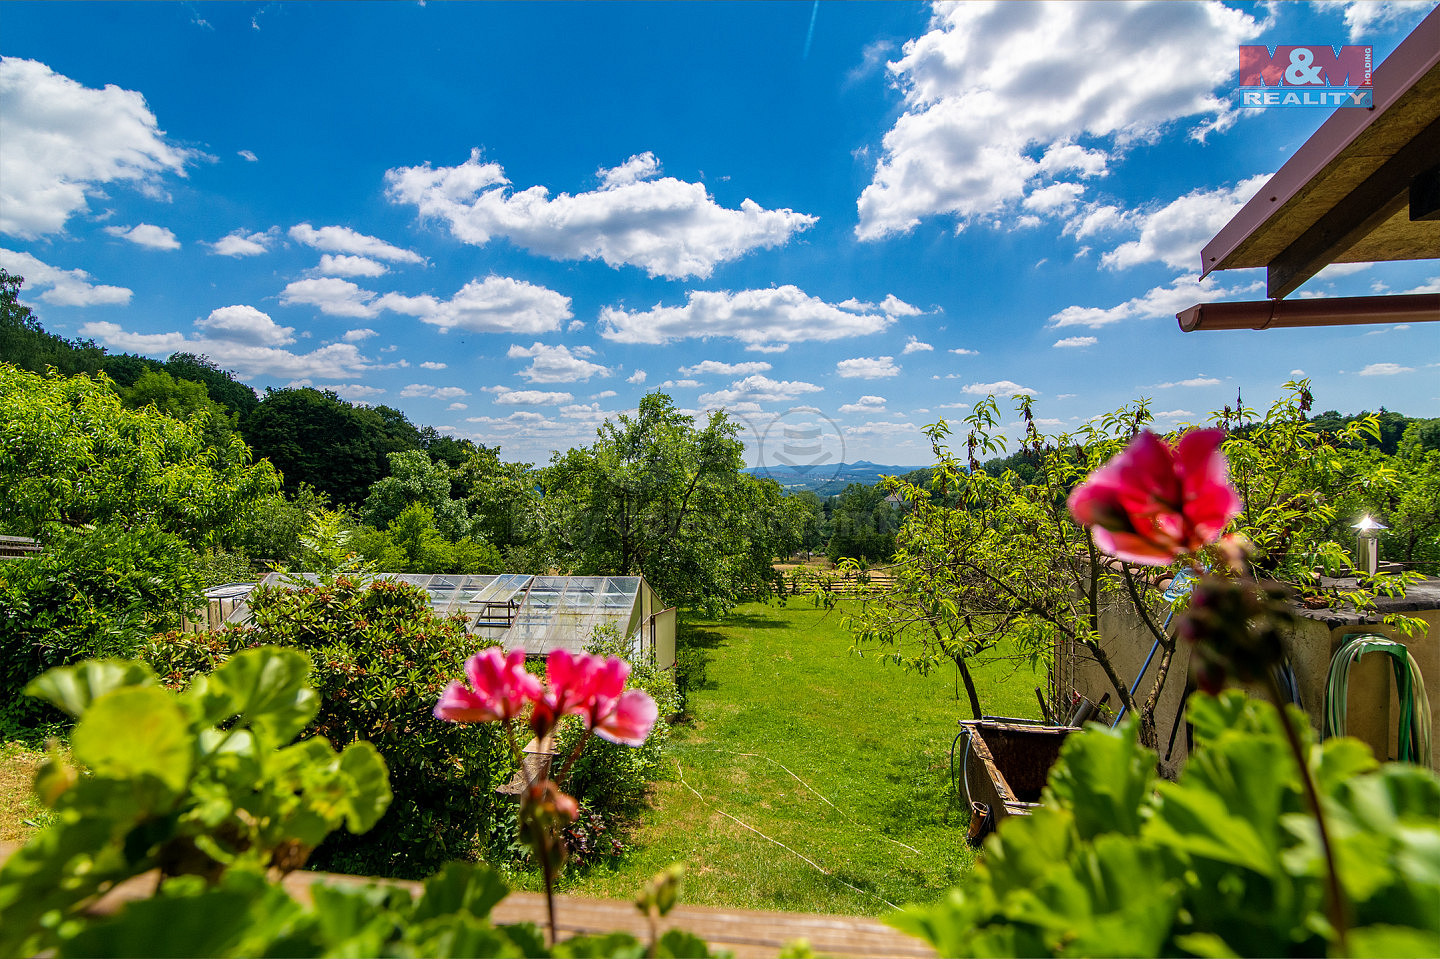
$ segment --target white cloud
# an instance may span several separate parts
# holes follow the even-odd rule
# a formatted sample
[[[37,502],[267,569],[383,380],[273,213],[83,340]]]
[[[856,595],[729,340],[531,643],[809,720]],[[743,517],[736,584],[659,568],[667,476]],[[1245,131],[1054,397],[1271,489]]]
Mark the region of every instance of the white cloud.
[[[1023,208],[1042,214],[1050,214],[1067,212],[1073,209],[1086,188],[1078,183],[1061,182],[1035,190],[1026,197],[1022,204]]]
[[[470,395],[466,390],[456,387],[437,387],[427,384],[409,384],[398,394],[403,398],[421,397],[439,399],[453,399]]]
[[[344,254],[323,254],[315,272],[322,275],[341,276],[377,277],[388,272],[388,266],[368,257]]]
[[[572,403],[575,397],[570,392],[529,390],[515,390],[501,386],[481,388],[483,392],[489,392],[495,394],[494,402],[498,405],[507,406],[556,406]]]
[[[4,133],[0,140],[0,231],[27,239],[63,231],[69,217],[87,210],[87,198],[108,182],[128,182],[158,195],[163,174],[185,175],[185,166],[196,154],[169,144],[141,94],[110,84],[99,90],[88,88],[36,61],[5,56],[0,59],[0,116],[4,117]]]
[[[419,364],[420,368],[430,370],[441,370],[446,369],[448,364],[442,362],[430,361],[425,361]]]
[[[461,402],[453,402],[447,406],[447,411],[456,411],[468,409],[468,405]]]
[[[1179,387],[1194,388],[1220,385],[1223,381],[1217,378],[1203,375],[1179,381],[1166,382],[1155,384],[1155,389],[1167,389]]]
[[[324,252],[347,254],[390,262],[419,264],[424,262],[424,258],[412,251],[404,249],[374,237],[362,234],[348,227],[340,226],[326,226],[316,229],[308,223],[300,223],[289,229],[289,236],[296,241]]]
[[[892,356],[854,358],[840,361],[836,365],[837,374],[843,378],[852,378],[875,379],[897,376],[901,369],[895,365]]]
[[[257,162],[259,158],[252,150],[245,149],[237,151],[237,155],[249,162]]]
[[[341,384],[327,387],[343,399],[351,401],[359,401],[368,399],[372,397],[384,394],[386,391],[382,388],[373,387],[360,384]]]
[[[80,269],[65,270],[51,266],[28,253],[0,248],[0,267],[13,275],[23,277],[28,288],[45,290],[39,294],[39,300],[53,305],[82,307],[100,305],[127,305],[132,297],[132,290],[123,287],[92,284],[90,274]]]
[[[636,369],[627,379],[626,382],[634,385],[643,384],[647,377],[647,373],[643,370]]]
[[[1173,410],[1156,412],[1154,415],[1156,419],[1173,420],[1177,420],[1194,416],[1195,414],[1191,411],[1183,409],[1177,409]]]
[[[275,347],[287,345],[295,341],[294,328],[278,326],[268,314],[248,305],[234,305],[215,309],[206,318],[195,321],[195,326],[207,337],[250,346]]]
[[[141,222],[133,227],[110,226],[105,228],[106,233],[146,248],[162,250],[176,250],[182,246],[173,232],[167,228]]]
[[[538,334],[557,331],[563,321],[571,316],[570,298],[544,287],[505,277],[491,276],[482,281],[472,280],[447,301],[428,294],[413,296],[397,293],[377,294],[337,277],[319,277],[293,281],[280,294],[281,305],[310,305],[328,315],[370,319],[387,310],[417,318],[446,332],[453,328],[482,333]]]
[[[1358,372],[1360,376],[1387,376],[1413,372],[1414,368],[1391,362],[1371,363]]]
[[[551,346],[537,342],[527,349],[513,344],[507,353],[510,359],[527,358],[532,360],[531,365],[518,374],[532,383],[569,383],[587,381],[595,375],[610,376],[610,371],[602,365],[592,362],[587,358],[596,355],[591,347],[579,346],[572,350],[562,344]]]
[[[1344,10],[1344,19],[1348,29],[1348,38],[1351,43],[1362,42],[1377,32],[1412,26],[1434,7],[1434,0],[1332,0],[1322,0],[1321,7],[1338,7]]]
[[[328,315],[356,318],[372,318],[381,311],[374,303],[377,294],[362,289],[352,282],[332,277],[322,277],[295,281],[288,284],[280,293],[280,303],[285,306],[300,305],[313,306]]]
[[[1196,190],[1151,213],[1132,215],[1127,226],[1139,225],[1139,239],[1124,243],[1101,257],[1103,266],[1122,269],[1157,260],[1179,270],[1199,270],[1202,247],[1228,223],[1241,208],[1268,181],[1268,174],[1245,179],[1234,186],[1210,190]]]
[[[1038,395],[1038,391],[1020,385],[1008,380],[1004,380],[992,383],[973,383],[962,387],[962,392],[968,395],[987,396],[992,394],[999,398],[1003,398],[1023,394]]]
[[[1048,326],[1059,328],[1083,326],[1095,329],[1125,320],[1138,319],[1174,318],[1179,312],[1196,304],[1231,297],[1260,288],[1264,285],[1263,280],[1228,288],[1219,287],[1217,276],[1213,274],[1202,281],[1195,275],[1177,277],[1167,286],[1156,287],[1144,294],[1109,308],[1069,306],[1051,316]]]
[[[541,334],[560,330],[562,322],[572,317],[571,299],[546,287],[511,278],[491,275],[483,280],[471,280],[449,300],[439,300],[427,294],[413,297],[395,293],[386,294],[375,302],[375,306],[415,317],[446,332],[453,328],[479,333]]]
[[[1095,345],[1098,341],[1097,337],[1089,336],[1074,336],[1061,339],[1055,342],[1053,346],[1057,348],[1081,348]]]
[[[260,255],[268,251],[275,238],[275,231],[257,232],[248,234],[242,229],[233,232],[210,245],[214,254],[235,257]]]
[[[919,341],[917,337],[912,335],[908,339],[906,345],[902,351],[902,355],[925,351],[933,351],[934,347],[931,344]]]
[[[596,175],[601,182],[601,190],[611,190],[653,178],[659,174],[659,163],[653,153],[648,152],[630,157],[626,162],[615,168],[597,170]]]
[[[378,335],[377,331],[367,328],[356,329],[348,330],[341,338],[344,342],[351,343],[355,343],[360,342]]]
[[[587,324],[583,321],[578,319],[574,319],[566,326],[566,332],[571,333],[577,332],[584,329]]]
[[[703,385],[702,382],[694,379],[681,379],[679,380],[667,380],[658,385],[657,389],[691,389],[698,388]]]
[[[891,294],[887,295],[880,303],[865,302],[853,297],[836,304],[839,308],[853,312],[882,312],[891,317],[922,315],[923,311]]]
[[[1306,375],[1303,369],[1292,369],[1289,375],[1293,377],[1302,377],[1302,378]]]
[[[883,312],[855,313],[807,294],[792,285],[735,292],[690,291],[686,305],[676,307],[656,306],[646,311],[629,311],[615,307],[602,308],[599,323],[602,337],[624,343],[660,344],[687,338],[729,337],[765,351],[776,351],[796,342],[833,340],[879,332],[893,324],[894,317]]]
[[[906,43],[902,58],[888,65],[904,95],[905,111],[883,138],[883,153],[858,201],[857,237],[870,240],[913,229],[924,216],[952,215],[957,227],[1012,211],[1038,189],[1100,175],[1131,143],[1191,117],[1195,136],[1232,123],[1236,109],[1215,90],[1234,80],[1236,46],[1261,30],[1251,15],[1219,5],[1152,3],[1130,5],[973,3],[936,6],[927,34]],[[1035,201],[1043,207],[1063,196],[1052,192]]]
[[[760,361],[750,361],[738,363],[728,363],[712,360],[706,360],[691,366],[678,368],[678,372],[685,375],[692,376],[720,375],[727,376],[745,376],[757,373],[767,372],[772,369],[771,363]]]
[[[803,381],[779,381],[757,374],[733,382],[729,389],[703,394],[697,399],[700,406],[731,406],[742,401],[754,403],[791,401],[801,395],[823,391],[823,387]]]
[[[884,397],[872,395],[864,395],[851,404],[844,404],[839,407],[839,412],[843,414],[860,413],[872,413],[883,412],[887,402]]]
[[[947,351],[948,352],[956,355],[963,356],[978,355],[978,351],[964,348],[954,348]]]
[[[612,390],[605,390],[589,397],[593,400],[599,400],[614,397],[618,395],[616,391]]]
[[[737,258],[751,250],[782,245],[795,233],[813,224],[816,218],[787,209],[766,210],[747,198],[736,211],[716,204],[703,185],[668,177],[651,180],[659,165],[649,153],[633,157],[614,169],[597,171],[602,184],[598,191],[551,196],[547,188],[538,185],[514,193],[500,164],[482,162],[479,150],[473,150],[469,159],[458,166],[434,168],[427,164],[387,171],[387,192],[392,202],[414,204],[422,217],[437,217],[447,222],[456,239],[480,246],[499,236],[531,252],[557,259],[600,259],[612,267],[631,265],[645,269],[650,275],[677,278],[709,276],[717,264]]]
[[[99,340],[111,348],[151,355],[166,355],[180,350],[206,355],[223,368],[237,371],[242,377],[267,376],[282,378],[344,379],[374,368],[374,364],[362,355],[353,344],[330,344],[306,354],[298,354],[277,347],[258,345],[229,338],[211,335],[188,337],[181,333],[143,334],[127,332],[117,324],[109,322],[85,323],[80,330],[81,335]]]

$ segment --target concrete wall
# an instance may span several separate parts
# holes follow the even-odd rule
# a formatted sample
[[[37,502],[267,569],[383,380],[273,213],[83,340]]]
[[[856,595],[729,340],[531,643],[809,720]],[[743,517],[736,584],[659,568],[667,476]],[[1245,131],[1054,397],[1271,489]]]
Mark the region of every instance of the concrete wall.
[[[1300,621],[1283,640],[1296,677],[1302,705],[1318,737],[1322,729],[1330,661],[1349,635],[1375,633],[1404,643],[1419,667],[1432,705],[1431,740],[1440,748],[1440,580],[1429,580],[1410,589],[1406,600],[1377,600],[1378,612],[1399,612],[1425,621],[1430,627],[1425,634],[1407,639],[1392,628],[1379,624],[1379,617],[1362,617],[1352,612],[1297,609]],[[1397,756],[1398,699],[1393,678],[1392,657],[1372,653],[1350,668],[1347,733],[1368,743],[1380,761]],[[1122,679],[1132,684],[1155,640],[1123,598],[1118,596],[1102,611],[1100,627],[1104,646]],[[1188,754],[1185,729],[1176,734],[1174,751],[1167,764],[1165,756],[1188,677],[1190,651],[1186,642],[1179,643],[1155,712],[1160,757],[1166,770],[1177,770]],[[1087,650],[1058,649],[1055,675],[1061,678],[1061,696],[1072,682],[1074,691],[1097,702],[1108,691],[1112,699],[1104,721],[1113,721],[1121,700]],[[1159,651],[1135,694],[1142,703],[1151,688],[1163,650]],[[1156,611],[1156,623],[1163,622],[1165,610]],[[1440,773],[1440,752],[1437,748],[1435,768]]]

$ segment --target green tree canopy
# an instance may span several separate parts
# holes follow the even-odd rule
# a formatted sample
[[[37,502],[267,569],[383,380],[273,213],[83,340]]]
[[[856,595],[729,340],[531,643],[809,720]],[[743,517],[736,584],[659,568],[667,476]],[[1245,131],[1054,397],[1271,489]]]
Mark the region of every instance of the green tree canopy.
[[[0,362],[0,527],[11,534],[36,535],[50,522],[71,526],[111,523],[134,526],[152,522],[199,548],[218,546],[250,502],[278,488],[278,479],[268,464],[254,464],[244,443],[233,435],[219,445],[208,445],[204,434],[208,415],[201,411],[190,421],[175,420],[150,407],[127,411],[107,380],[30,373]]]
[[[337,504],[357,506],[363,502],[372,484],[388,474],[387,453],[418,448],[418,432],[398,412],[387,407],[357,408],[330,391],[307,388],[273,390],[241,421],[241,430],[257,456],[267,458],[282,472],[287,493],[295,493],[302,484],[308,484]]]
[[[597,443],[558,454],[542,473],[544,526],[558,564],[581,574],[644,575],[668,603],[716,610],[728,607],[745,595],[767,591],[773,574],[769,563],[783,546],[783,527],[771,514],[780,501],[778,486],[763,487],[743,472],[743,445],[736,436],[739,427],[722,412],[714,412],[701,430],[661,392],[644,396],[635,415],[606,422],[598,431]]]
[[[378,529],[386,529],[410,505],[419,504],[429,508],[435,526],[444,537],[453,542],[470,535],[472,524],[464,502],[451,498],[453,471],[445,464],[436,462],[424,451],[412,450],[390,453],[388,457],[390,475],[375,482],[371,487],[360,514],[362,522]]]

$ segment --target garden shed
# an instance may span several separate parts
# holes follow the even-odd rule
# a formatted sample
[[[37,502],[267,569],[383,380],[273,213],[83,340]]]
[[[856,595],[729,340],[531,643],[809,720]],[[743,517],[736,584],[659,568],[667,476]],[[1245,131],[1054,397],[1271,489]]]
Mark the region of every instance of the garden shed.
[[[464,615],[469,633],[500,643],[507,650],[519,649],[537,657],[559,648],[582,653],[598,626],[612,625],[630,643],[630,657],[647,657],[664,669],[675,662],[676,609],[660,607],[659,597],[642,576],[537,575],[516,573],[482,575],[378,573],[375,577],[409,583],[426,591],[437,616]],[[241,600],[226,620],[231,623],[244,623],[250,616],[248,605]],[[295,580],[296,574],[271,573],[262,581],[263,585],[286,585]],[[316,581],[315,574],[302,574],[305,580]]]

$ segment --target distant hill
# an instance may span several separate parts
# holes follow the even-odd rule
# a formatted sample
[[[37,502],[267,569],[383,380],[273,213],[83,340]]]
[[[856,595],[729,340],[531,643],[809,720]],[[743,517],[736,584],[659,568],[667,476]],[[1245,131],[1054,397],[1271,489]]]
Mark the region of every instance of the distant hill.
[[[883,475],[902,476],[912,471],[924,467],[910,466],[882,465],[864,461],[858,461],[854,463],[829,464],[812,467],[791,467],[780,464],[748,468],[743,471],[759,477],[773,479],[783,487],[787,493],[809,490],[823,497],[840,493],[848,484],[857,483],[869,486],[877,483]]]

